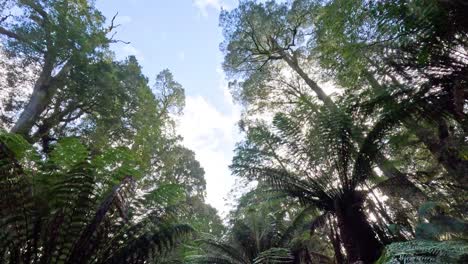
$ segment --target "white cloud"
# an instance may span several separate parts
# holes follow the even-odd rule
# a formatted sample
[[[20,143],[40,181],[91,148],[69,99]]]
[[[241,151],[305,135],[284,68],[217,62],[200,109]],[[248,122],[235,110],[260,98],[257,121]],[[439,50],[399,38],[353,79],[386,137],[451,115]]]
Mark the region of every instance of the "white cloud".
[[[140,62],[144,60],[144,57],[141,51],[134,47],[133,45],[129,44],[118,44],[118,46],[114,49],[117,57],[119,59],[123,59],[131,55],[133,55],[137,57],[137,58]]]
[[[223,5],[222,1],[220,0],[192,0],[194,5],[195,6],[199,9],[201,14],[206,17],[208,14],[208,9],[212,8],[210,9],[220,10]]]
[[[237,126],[237,122],[240,117],[240,110],[233,104],[224,79],[223,79],[220,86],[224,95],[223,101],[229,110],[223,113],[206,99],[201,96],[188,96],[186,99],[186,104],[183,117],[179,120],[178,131],[184,137],[183,144],[194,151],[197,159],[205,170],[205,176],[207,183],[207,202],[212,205],[220,211],[221,215],[225,216],[228,210],[226,206],[226,199],[235,182],[228,167],[231,163],[235,144],[240,138]]]

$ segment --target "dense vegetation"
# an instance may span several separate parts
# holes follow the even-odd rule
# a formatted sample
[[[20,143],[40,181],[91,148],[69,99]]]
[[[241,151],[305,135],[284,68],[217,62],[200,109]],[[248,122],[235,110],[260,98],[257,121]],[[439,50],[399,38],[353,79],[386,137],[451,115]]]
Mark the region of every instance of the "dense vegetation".
[[[203,171],[193,152],[183,146],[176,130],[174,117],[182,113],[185,100],[184,90],[169,70],[163,70],[152,82],[144,75],[135,56],[118,61],[109,46],[116,42],[114,18],[106,20],[91,0],[8,0],[0,2],[0,97],[0,263],[182,263],[464,263],[468,262],[467,223],[468,147],[468,5],[462,0],[409,0],[353,1],[345,0],[241,1],[235,9],[221,11],[220,22],[224,35],[221,49],[225,56],[223,65],[233,95],[244,111],[238,125],[245,137],[237,146],[231,169],[241,182],[242,195],[223,225],[215,209],[205,203],[206,184]]]

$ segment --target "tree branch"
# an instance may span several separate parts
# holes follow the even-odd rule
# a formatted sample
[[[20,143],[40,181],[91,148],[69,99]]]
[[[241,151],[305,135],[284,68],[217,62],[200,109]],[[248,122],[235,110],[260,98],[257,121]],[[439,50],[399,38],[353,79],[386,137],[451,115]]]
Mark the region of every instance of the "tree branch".
[[[10,38],[16,39],[16,40],[24,42],[27,42],[25,38],[5,28],[0,26],[0,34],[4,35]]]

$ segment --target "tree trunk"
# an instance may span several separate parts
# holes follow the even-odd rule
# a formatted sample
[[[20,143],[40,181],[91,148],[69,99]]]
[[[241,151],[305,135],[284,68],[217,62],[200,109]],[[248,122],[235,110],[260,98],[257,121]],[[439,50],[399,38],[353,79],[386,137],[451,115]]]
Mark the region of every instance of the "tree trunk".
[[[25,108],[11,130],[12,133],[20,134],[25,137],[29,139],[29,133],[39,117],[46,108],[49,102],[50,94],[49,88],[52,77],[51,76],[53,69],[53,57],[49,54],[44,55],[45,61],[41,72],[39,76],[34,85],[33,91],[31,96]]]
[[[25,108],[17,121],[11,130],[12,133],[20,134],[29,139],[32,128],[38,121],[41,115],[50,103],[59,86],[64,86],[63,81],[71,68],[70,62],[67,62],[62,68],[57,75],[53,77],[51,76],[53,69],[53,59],[46,57],[46,61],[43,67],[41,74],[36,82],[34,86],[33,92]]]
[[[335,262],[337,264],[343,264],[345,263],[345,259],[341,249],[341,240],[338,233],[335,221],[335,219],[329,219],[328,224],[329,222],[329,227],[330,231],[329,238],[332,244],[334,252],[334,256]]]
[[[339,200],[335,200],[335,212],[337,217],[341,240],[345,249],[349,263],[360,261],[364,263],[372,263],[378,259],[381,253],[383,247],[380,241],[377,239],[376,234],[367,220],[362,208],[363,200],[360,194],[352,192],[345,195]]]
[[[451,134],[446,121],[441,117],[435,117],[436,121],[438,124],[438,128],[437,133],[421,127],[415,127],[414,122],[408,122],[404,123],[409,127],[412,127],[412,129],[418,138],[425,144],[427,148],[450,175],[452,177],[462,186],[466,186],[468,183],[468,177],[466,176],[468,171],[468,161],[462,157],[461,149],[463,149],[463,145],[457,145]],[[407,124],[405,123],[411,123],[411,125]]]
[[[336,105],[332,100],[315,81],[310,78],[307,73],[302,70],[295,58],[283,51],[282,50],[281,55],[283,59],[288,65],[291,69],[297,73],[316,94],[319,99],[323,102],[325,106],[331,110],[337,109]],[[378,152],[376,156],[375,162],[382,171],[387,178],[400,177],[406,177],[406,175],[390,164],[387,159],[382,153]],[[357,143],[361,143],[362,139],[364,138],[364,134],[361,129],[355,127],[357,132],[355,136],[359,137],[355,139]],[[415,201],[412,196],[407,197],[401,197],[410,203],[417,208],[420,206],[419,200]],[[407,183],[413,186],[413,188],[417,193],[419,198],[425,196],[423,192],[408,180]]]
[[[48,92],[46,87],[40,87],[39,89],[35,89],[32,94],[30,99],[25,108],[21,114],[19,118],[11,130],[12,133],[20,134],[28,138],[31,130],[34,125],[42,113],[46,108],[49,102],[50,101],[46,99],[49,97]]]
[[[331,99],[316,82],[311,79],[302,69],[294,58],[284,52],[282,54],[283,58],[288,65],[302,78],[311,89],[315,92],[317,96],[328,108],[332,109],[337,108],[335,104]]]

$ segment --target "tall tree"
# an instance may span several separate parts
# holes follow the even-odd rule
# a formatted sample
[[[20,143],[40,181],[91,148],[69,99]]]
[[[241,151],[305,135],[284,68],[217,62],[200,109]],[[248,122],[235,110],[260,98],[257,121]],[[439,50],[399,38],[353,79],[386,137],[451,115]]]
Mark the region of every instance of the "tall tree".
[[[313,1],[295,1],[291,3],[277,3],[273,1],[262,2],[252,1],[245,1],[232,11],[225,11],[221,14],[220,23],[224,30],[225,41],[220,45],[225,54],[224,67],[229,76],[240,78],[232,83],[232,87],[236,95],[246,102],[256,107],[258,103],[262,103],[268,100],[279,100],[280,104],[285,103],[284,107],[292,107],[299,102],[312,99],[311,95],[315,95],[331,112],[338,109],[336,103],[328,94],[311,72],[315,65],[307,60],[306,40],[312,33],[310,27],[315,10],[319,5]],[[388,178],[396,177],[406,184],[411,184],[405,174],[392,165],[385,155],[378,153],[376,161],[380,168]],[[360,130],[353,139],[359,144],[362,140],[365,132],[365,127],[358,126],[354,129]],[[299,89],[287,81],[292,78],[298,78],[301,84],[308,89]],[[272,86],[275,92],[269,92]]]
[[[339,229],[339,239],[346,250],[347,256],[351,262],[360,260],[370,264],[378,258],[383,244],[395,239],[400,239],[402,234],[393,234],[387,229],[387,225],[394,224],[394,220],[374,192],[377,187],[393,188],[396,196],[405,196],[400,193],[412,194],[413,200],[425,200],[424,193],[420,198],[412,185],[403,185],[392,177],[389,181],[380,179],[374,187],[369,184],[375,182],[373,169],[377,153],[383,150],[386,132],[393,124],[392,117],[388,116],[377,122],[359,147],[358,153],[353,151],[355,128],[350,112],[343,114],[345,108],[330,112],[327,107],[316,105],[314,109],[304,107],[285,114],[280,113],[275,116],[271,128],[266,124],[255,124],[247,127],[247,140],[239,145],[232,167],[234,173],[251,180],[257,180],[271,186],[273,190],[278,190],[295,199],[305,206],[315,206],[324,212],[315,223],[324,223],[328,216],[335,218]],[[377,218],[376,222],[370,221],[370,214]]]
[[[93,167],[94,198],[104,198],[112,186],[119,185],[126,175],[133,175],[134,196],[142,196],[143,205],[136,209],[141,216],[152,215],[152,210],[162,212],[167,210],[171,221],[182,219],[214,232],[220,232],[222,224],[214,209],[204,203],[206,186],[203,170],[192,152],[180,145],[180,137],[176,134],[173,116],[181,113],[185,102],[184,90],[167,68],[157,75],[152,88],[135,57],[131,56],[118,62],[107,46],[116,41],[111,34],[116,27],[114,16],[106,27],[106,20],[94,6],[94,1],[80,1],[46,0],[42,1],[14,0],[0,4],[0,38],[2,45],[2,68],[8,74],[1,86],[1,94],[9,94],[5,99],[12,108],[2,108],[2,126],[25,137],[29,142],[42,144],[39,154],[46,160],[44,167],[34,169],[39,174],[49,174],[50,177],[32,177],[34,181],[44,181],[41,189],[53,188],[81,161]],[[173,248],[172,239],[162,240],[161,244],[156,245],[162,252],[166,246]],[[197,215],[206,221],[203,226],[191,219],[189,215]],[[161,236],[172,236],[169,230],[161,230]],[[51,190],[50,199],[56,199]],[[46,211],[41,217],[50,217]],[[170,227],[167,221],[160,225]],[[126,251],[127,256],[137,257]],[[160,251],[157,258],[163,259]],[[146,249],[151,249],[152,241]],[[150,228],[142,225],[137,228]],[[171,211],[176,206],[179,210]],[[28,85],[32,86],[30,94]]]
[[[66,86],[72,70],[78,70],[82,66],[95,61],[105,53],[105,49],[112,40],[106,35],[115,28],[112,24],[108,27],[104,26],[104,17],[94,7],[92,2],[84,1],[41,1],[22,0],[18,1],[10,1],[2,10],[0,33],[5,42],[4,48],[9,56],[26,60],[32,64],[35,69],[36,80],[34,82],[32,94],[20,116],[13,126],[11,131],[28,137],[32,128],[46,108],[52,101],[58,90]],[[18,12],[13,12],[14,8]]]

